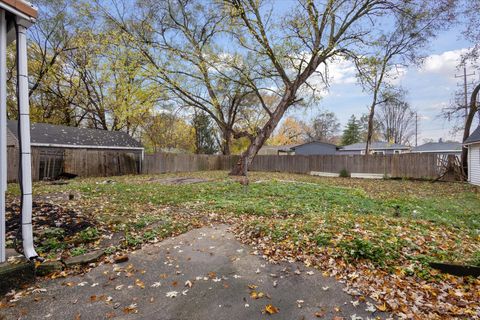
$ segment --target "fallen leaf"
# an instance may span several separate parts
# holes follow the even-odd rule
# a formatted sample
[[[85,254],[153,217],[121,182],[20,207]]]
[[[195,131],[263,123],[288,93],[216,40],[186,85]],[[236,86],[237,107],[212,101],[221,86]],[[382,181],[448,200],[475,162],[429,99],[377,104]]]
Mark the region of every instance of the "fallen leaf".
[[[279,312],[279,309],[276,307],[270,304],[269,304],[265,306],[265,312],[270,315],[275,314]]]
[[[143,283],[140,279],[136,279],[135,282],[135,284],[139,287],[143,289],[145,289],[145,286],[144,281]]]
[[[138,313],[137,305],[138,304],[134,303],[132,304],[131,304],[123,309],[123,312],[127,314],[134,313]]]
[[[264,297],[266,295],[262,292],[261,292],[254,291],[250,292],[250,297],[253,299],[259,299]]]
[[[387,309],[387,307],[385,303],[382,305],[377,305],[376,308],[380,311],[385,312]]]
[[[326,314],[327,313],[323,310],[316,312],[314,314],[315,317],[320,318],[325,316]]]

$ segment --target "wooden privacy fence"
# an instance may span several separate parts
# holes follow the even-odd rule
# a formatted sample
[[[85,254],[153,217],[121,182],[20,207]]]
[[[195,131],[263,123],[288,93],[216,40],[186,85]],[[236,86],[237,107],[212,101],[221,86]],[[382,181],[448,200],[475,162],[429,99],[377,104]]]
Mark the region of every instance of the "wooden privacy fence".
[[[293,155],[289,156],[267,155],[260,155],[256,156],[250,169],[252,171],[303,173],[308,173],[312,171],[334,173],[338,173],[344,169],[351,173],[365,173],[386,175],[396,178],[435,179],[441,175],[441,159],[445,156],[434,154],[427,154],[408,153],[396,155],[331,155],[311,156]],[[214,170],[230,170],[238,160],[239,156],[200,155],[174,154],[159,153],[151,155],[146,155],[143,168],[146,174]]]
[[[46,178],[55,178],[60,175],[69,174],[82,177],[107,176],[111,176],[129,174],[136,174],[141,172],[141,154],[122,150],[100,150],[73,148],[58,149],[32,148],[31,152],[32,160],[32,180],[37,181]],[[7,176],[9,182],[14,182],[18,180],[18,160],[19,158],[18,149],[14,147],[8,147],[8,159]]]
[[[216,170],[230,170],[239,158],[239,156],[207,155],[182,154],[164,153],[157,153],[155,154],[149,154],[145,156],[143,167],[143,173],[152,174],[160,173],[181,172],[203,171]]]
[[[83,177],[100,176],[110,176],[126,174],[135,174],[141,172],[148,174],[218,170],[230,170],[238,160],[240,156],[203,155],[161,153],[146,155],[142,163],[140,154],[132,152],[109,150],[69,149],[61,149],[54,152],[37,148],[32,148],[32,177],[34,181],[42,180],[46,177],[56,177],[60,173],[67,173]],[[338,173],[344,169],[350,173],[381,174],[396,178],[435,179],[442,175],[445,166],[446,156],[434,154],[423,154],[407,153],[398,155],[332,155],[312,156],[292,155],[288,156],[268,155],[262,155],[256,156],[250,169],[252,171],[303,173],[315,172]],[[17,180],[18,172],[18,150],[14,148],[8,148],[8,182],[13,182]],[[456,178],[446,177],[451,180]]]

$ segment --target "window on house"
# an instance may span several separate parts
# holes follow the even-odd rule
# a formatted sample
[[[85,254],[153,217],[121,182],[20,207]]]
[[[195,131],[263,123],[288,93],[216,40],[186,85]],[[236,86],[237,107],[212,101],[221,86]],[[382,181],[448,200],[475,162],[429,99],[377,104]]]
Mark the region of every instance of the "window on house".
[[[371,154],[376,155],[384,155],[385,153],[385,151],[373,150],[371,153]]]
[[[401,150],[394,150],[394,154],[401,154]]]

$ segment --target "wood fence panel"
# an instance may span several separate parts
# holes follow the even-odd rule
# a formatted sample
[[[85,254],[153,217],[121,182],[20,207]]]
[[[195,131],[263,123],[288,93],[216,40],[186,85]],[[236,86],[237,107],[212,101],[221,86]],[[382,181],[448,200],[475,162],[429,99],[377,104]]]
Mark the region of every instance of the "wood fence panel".
[[[307,173],[314,171],[337,173],[344,169],[351,173],[363,173],[386,174],[396,178],[413,178],[436,179],[441,173],[441,160],[439,155],[433,154],[412,154],[386,155],[334,155],[312,156],[292,155],[294,156],[262,155],[255,157],[250,170],[255,171],[301,173]],[[64,149],[64,172],[84,176],[111,176],[125,174],[135,174],[139,171],[136,154],[132,153],[109,150]],[[142,165],[142,172],[148,174],[218,170],[230,170],[237,162],[240,156],[178,154],[158,153],[145,155]],[[18,163],[18,149],[8,148],[8,181],[17,181]],[[32,173],[34,181],[39,179],[40,157],[40,151],[32,148]]]
[[[310,156],[297,155],[289,156],[267,155],[259,155],[255,157],[250,168],[251,171],[306,173],[314,171],[337,173],[344,169],[351,173],[366,173],[388,175],[395,178],[412,178],[435,179],[440,174],[438,155],[434,154],[412,154],[386,155],[332,155]],[[238,160],[240,156],[205,155],[171,154],[161,153],[146,155],[142,172],[153,174],[159,173],[216,170],[230,170]]]
[[[19,159],[18,155],[18,151],[19,150],[14,147],[8,147],[7,150],[7,181],[9,182],[13,182],[17,180],[18,178],[18,163],[19,165],[18,159]]]

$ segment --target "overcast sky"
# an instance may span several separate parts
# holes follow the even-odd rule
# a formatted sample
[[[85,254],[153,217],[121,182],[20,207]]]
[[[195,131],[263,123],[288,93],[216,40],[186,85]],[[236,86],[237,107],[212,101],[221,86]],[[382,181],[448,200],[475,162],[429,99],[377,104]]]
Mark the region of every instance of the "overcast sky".
[[[419,144],[425,139],[454,139],[460,141],[461,134],[452,135],[453,123],[449,123],[439,116],[442,109],[447,106],[453,101],[456,91],[462,89],[456,85],[462,83],[464,79],[456,79],[454,74],[462,74],[463,70],[456,70],[462,52],[470,45],[460,37],[461,28],[455,28],[447,32],[444,32],[432,41],[428,49],[429,56],[421,67],[413,67],[403,70],[396,81],[408,91],[407,99],[413,108],[418,111],[419,119]],[[331,66],[330,71],[332,79],[329,91],[319,105],[307,111],[296,111],[290,115],[308,121],[315,114],[323,110],[327,110],[335,112],[341,123],[343,128],[352,114],[359,116],[368,111],[370,96],[362,91],[355,78],[355,70],[352,64],[344,60]],[[468,79],[477,81],[480,79],[478,73]]]

